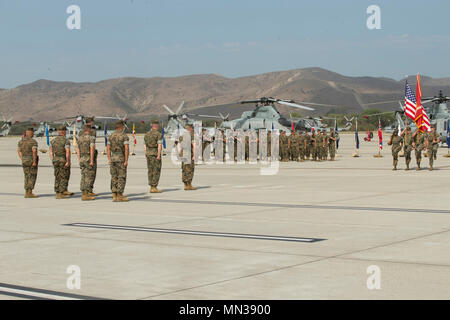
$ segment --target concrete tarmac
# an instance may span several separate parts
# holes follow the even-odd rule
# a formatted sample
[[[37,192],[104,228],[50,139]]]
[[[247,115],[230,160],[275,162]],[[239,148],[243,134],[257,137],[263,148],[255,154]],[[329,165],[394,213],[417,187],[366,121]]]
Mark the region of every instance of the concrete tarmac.
[[[197,165],[193,185],[200,188],[196,191],[184,191],[181,179],[181,168],[165,156],[159,188],[165,191],[160,194],[148,194],[146,163],[142,145],[143,136],[139,136],[136,154],[129,162],[126,192],[130,199],[130,203],[113,203],[110,191],[110,174],[101,138],[96,142],[99,150],[98,171],[95,190],[100,195],[96,201],[82,203],[79,189],[80,171],[74,154],[69,190],[77,193],[71,200],[56,200],[53,189],[53,169],[47,154],[40,153],[40,165],[35,193],[41,196],[37,199],[23,199],[23,172],[16,152],[18,137],[0,138],[0,299],[89,299],[94,298],[117,299],[450,299],[450,158],[444,158],[447,148],[440,148],[434,171],[428,171],[428,158],[422,158],[422,171],[415,171],[415,159],[413,155],[412,171],[404,171],[404,158],[400,158],[399,171],[393,172],[390,147],[386,147],[380,159],[372,157],[377,151],[377,141],[361,142],[360,157],[354,159],[354,134],[342,134],[337,161],[280,163],[280,169],[276,175],[260,175],[260,164],[216,165]],[[37,138],[41,149],[46,140]],[[77,279],[82,287],[72,289]]]

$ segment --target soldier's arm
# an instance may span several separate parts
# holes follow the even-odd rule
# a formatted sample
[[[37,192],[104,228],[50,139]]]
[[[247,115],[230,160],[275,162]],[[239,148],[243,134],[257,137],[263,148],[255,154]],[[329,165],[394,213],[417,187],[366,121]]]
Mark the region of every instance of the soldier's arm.
[[[128,164],[129,154],[129,139],[127,135],[126,134],[124,142],[125,152],[125,160],[124,165],[126,168]]]
[[[107,152],[108,164],[111,164],[111,151],[109,142],[108,140],[107,148]]]
[[[50,144],[49,151],[49,156],[51,161],[53,161],[54,156],[53,158],[53,152],[52,147]]]
[[[90,141],[90,165],[92,166],[94,165],[95,151],[95,139],[93,136],[92,139]]]
[[[191,155],[192,157],[192,161],[194,161],[196,152],[196,147],[195,142],[192,142],[192,147],[193,145],[192,151],[193,149],[193,154]]]
[[[20,160],[22,160],[22,154],[21,149],[22,148],[18,147],[17,151],[18,153],[18,157],[19,155]]]
[[[71,165],[71,156],[70,143],[69,141],[68,147],[67,145],[65,149],[66,153],[66,162],[65,166],[68,167]]]
[[[37,166],[37,146],[33,146],[32,151],[32,155],[33,161],[32,165],[33,167]]]
[[[128,164],[129,152],[129,145],[127,144],[125,144],[125,160],[124,165],[126,168]]]

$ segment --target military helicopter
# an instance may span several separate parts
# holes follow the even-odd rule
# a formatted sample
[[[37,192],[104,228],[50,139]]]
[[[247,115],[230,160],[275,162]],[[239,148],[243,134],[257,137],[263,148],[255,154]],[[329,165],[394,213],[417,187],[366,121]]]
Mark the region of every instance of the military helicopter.
[[[294,123],[294,121],[286,118],[276,109],[275,104],[279,104],[311,111],[315,110],[312,108],[297,104],[294,100],[287,100],[277,99],[270,97],[264,97],[254,100],[249,100],[238,102],[241,104],[255,104],[255,109],[252,111],[247,111],[243,112],[241,118],[236,119],[231,121],[227,120],[223,121],[221,126],[222,128],[235,130],[239,129],[243,130],[254,129],[256,130],[261,129],[265,129],[269,130],[276,129],[288,132],[290,132],[293,123],[296,130],[303,130],[311,128],[315,125],[314,121],[307,121],[307,119],[300,119]]]
[[[422,103],[424,106],[425,110],[428,115],[430,119],[431,124],[436,126],[436,132],[438,133],[441,143],[447,142],[447,132],[449,125],[450,119],[450,115],[447,104],[447,101],[450,101],[450,97],[444,96],[442,92],[443,91],[439,91],[439,95],[434,97],[422,98]],[[425,105],[431,103],[430,107]]]
[[[8,120],[2,115],[3,120],[3,124],[0,128],[0,137],[3,137],[8,136],[11,130],[12,124],[12,118],[8,119]]]
[[[168,122],[166,127],[165,132],[172,136],[174,132],[184,133],[184,127],[188,124],[194,125],[195,120],[190,117],[212,118],[217,119],[221,119],[223,120],[227,118],[222,115],[218,116],[208,115],[195,114],[191,113],[182,113],[184,106],[185,102],[183,100],[174,113],[166,104],[162,106],[169,112],[168,118]]]

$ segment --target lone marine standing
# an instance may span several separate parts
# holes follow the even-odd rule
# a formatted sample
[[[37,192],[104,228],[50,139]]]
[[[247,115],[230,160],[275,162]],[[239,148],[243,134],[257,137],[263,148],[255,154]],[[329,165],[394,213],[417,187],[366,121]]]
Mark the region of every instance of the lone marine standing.
[[[181,169],[182,167],[182,181],[184,184],[184,190],[190,191],[192,190],[196,190],[196,188],[192,186],[192,182],[194,174],[195,166],[195,155],[196,150],[192,126],[189,123],[185,128],[187,132],[180,137],[179,136],[178,152],[182,160]]]
[[[85,124],[83,128],[84,128],[84,134],[79,137],[77,141],[77,147],[76,151],[81,171],[80,189],[82,192],[82,201],[88,201],[95,200],[95,196],[90,192],[93,181],[95,178],[95,169],[94,165],[95,153],[95,137],[90,134],[91,127],[89,124]]]
[[[129,153],[129,137],[124,132],[124,122],[119,120],[116,124],[116,130],[113,132],[108,140],[107,150],[108,162],[110,164],[111,184],[111,190],[113,194],[113,202],[126,202],[130,200],[123,194],[125,188],[126,182]]]
[[[148,183],[150,187],[150,193],[160,193],[163,191],[157,188],[159,182],[162,164],[161,158],[163,138],[161,133],[158,131],[159,127],[159,122],[155,119],[152,123],[152,127],[150,131],[145,134],[144,141],[144,147],[147,161],[148,175]]]
[[[52,140],[49,149],[49,155],[53,165],[54,169],[55,182],[54,183],[54,190],[56,194],[56,199],[64,199],[69,198],[72,193],[68,191],[68,185],[70,177],[71,161],[70,140],[66,138],[67,127],[61,125],[58,129],[58,136]]]
[[[38,196],[32,193],[36,182],[38,170],[38,166],[39,158],[37,153],[38,149],[38,145],[37,140],[33,139],[34,133],[34,128],[28,128],[23,139],[19,141],[18,146],[18,155],[21,160],[24,173],[24,180],[25,198],[37,198]]]

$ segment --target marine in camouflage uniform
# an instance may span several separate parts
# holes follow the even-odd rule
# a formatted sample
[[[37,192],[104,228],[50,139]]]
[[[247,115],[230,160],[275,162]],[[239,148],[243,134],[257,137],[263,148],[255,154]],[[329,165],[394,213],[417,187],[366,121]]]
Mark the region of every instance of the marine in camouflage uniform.
[[[410,169],[409,165],[411,160],[411,155],[413,148],[413,139],[411,129],[409,126],[402,134],[402,138],[404,139],[404,154],[406,165],[405,171]]]
[[[299,145],[299,154],[300,160],[302,163],[305,159],[306,147],[306,139],[305,134],[304,132],[300,132],[298,137]]]
[[[321,159],[324,161],[326,161],[328,157],[328,151],[329,137],[326,131],[324,129],[322,133],[321,151]]]
[[[144,135],[145,150],[147,162],[148,174],[148,183],[150,187],[150,193],[158,193],[163,192],[157,188],[159,181],[161,172],[162,162],[161,156],[163,139],[162,134],[158,131],[159,123],[157,120],[152,122],[152,129]]]
[[[32,193],[33,188],[34,189],[36,182],[38,170],[38,166],[39,158],[37,153],[38,151],[38,145],[37,140],[33,139],[34,133],[34,129],[29,127],[26,131],[26,135],[19,141],[18,146],[18,155],[21,160],[24,174],[24,180],[25,198],[37,198],[38,196]]]
[[[89,195],[93,196],[97,196],[97,195],[93,190],[96,178],[97,168],[97,164],[98,152],[94,145],[94,159],[93,172],[93,176],[89,183],[91,183],[89,191]],[[93,116],[88,118],[86,118],[86,124],[90,126],[91,128],[89,134],[95,138],[96,138],[96,131],[94,126],[95,124]],[[84,130],[79,133],[79,137],[80,137],[85,134],[86,130]]]
[[[320,135],[320,131],[318,131],[317,134],[315,133],[312,134],[311,139],[311,155],[312,161],[317,161],[318,157],[318,147]]]
[[[272,158],[271,151],[272,134],[271,131],[268,131],[267,134],[267,155],[268,159],[271,159]]]
[[[81,201],[88,201],[95,200],[95,196],[91,192],[92,181],[95,179],[95,169],[94,165],[95,153],[95,137],[90,134],[91,128],[90,124],[85,124],[83,129],[85,133],[78,137],[77,142],[77,150],[76,150],[78,158],[81,171],[81,175],[80,188],[82,194]]]
[[[289,146],[291,158],[292,161],[299,161],[300,141],[296,131],[294,129],[291,134],[289,138]]]
[[[111,190],[113,194],[113,202],[126,202],[130,200],[123,194],[126,184],[128,160],[129,156],[129,137],[124,132],[124,122],[119,120],[116,124],[116,130],[110,136],[108,140],[107,151],[108,157],[108,161],[110,165],[111,183]]]
[[[54,169],[54,174],[55,178],[54,189],[57,199],[62,199],[69,198],[72,193],[68,192],[68,185],[70,177],[71,163],[70,140],[66,138],[66,132],[67,130],[65,126],[58,127],[58,136],[52,140],[50,145],[49,152],[50,158],[52,162]]]
[[[305,152],[305,156],[306,160],[309,160],[311,156],[312,140],[312,134],[306,133],[305,137],[306,145]]]
[[[336,144],[337,138],[334,129],[331,129],[331,131],[329,137],[329,142],[328,146],[330,157],[330,161],[334,161],[336,154]]]
[[[178,150],[179,155],[182,157],[182,162],[181,166],[182,172],[182,181],[184,184],[184,190],[189,191],[197,189],[192,186],[192,182],[194,174],[195,167],[194,154],[195,152],[194,135],[192,126],[188,124],[185,128],[187,131],[184,135],[179,137]]]
[[[288,143],[288,138],[285,131],[281,131],[281,133],[279,139],[279,143],[280,157],[282,162],[286,162],[289,160]]]
[[[432,171],[433,169],[433,165],[435,157],[436,158],[438,150],[440,140],[438,135],[436,132],[434,125],[431,127],[431,131],[427,133],[425,145],[427,149],[427,152],[429,160],[429,170]]]
[[[388,145],[392,145],[393,167],[394,165],[393,170],[397,170],[398,159],[398,155],[402,148],[403,143],[403,139],[398,134],[398,130],[394,130],[394,132],[389,142],[388,141]]]
[[[413,148],[415,151],[415,155],[417,166],[416,171],[419,171],[421,167],[420,168],[421,163],[422,153],[425,147],[425,135],[420,130],[416,130],[416,132],[412,135],[413,143]]]

